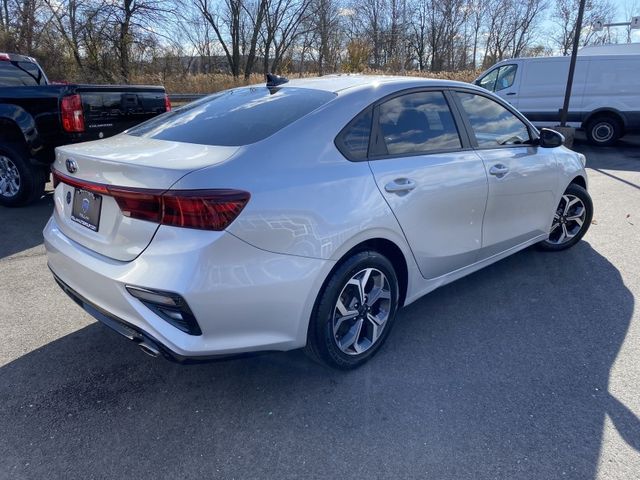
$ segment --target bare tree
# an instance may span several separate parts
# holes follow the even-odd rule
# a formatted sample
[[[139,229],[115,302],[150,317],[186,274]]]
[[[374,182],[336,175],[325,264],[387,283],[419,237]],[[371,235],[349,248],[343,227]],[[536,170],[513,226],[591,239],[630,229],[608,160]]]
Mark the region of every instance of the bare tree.
[[[572,48],[576,24],[579,0],[556,0],[554,8],[551,17],[552,21],[556,24],[555,32],[552,36],[552,40],[560,49],[563,55],[568,55]],[[599,20],[601,21],[610,22],[614,16],[616,10],[614,5],[608,0],[586,0],[583,24],[585,27],[591,25]],[[596,32],[586,27],[582,33],[580,44],[585,45],[596,42],[599,36]]]
[[[234,77],[238,77],[240,73],[241,67],[240,45],[241,39],[241,25],[242,15],[244,11],[243,6],[243,0],[224,0],[222,14],[218,13],[220,5],[210,0],[194,0],[197,7],[206,21],[210,24],[216,36],[217,40],[224,51],[231,73]]]

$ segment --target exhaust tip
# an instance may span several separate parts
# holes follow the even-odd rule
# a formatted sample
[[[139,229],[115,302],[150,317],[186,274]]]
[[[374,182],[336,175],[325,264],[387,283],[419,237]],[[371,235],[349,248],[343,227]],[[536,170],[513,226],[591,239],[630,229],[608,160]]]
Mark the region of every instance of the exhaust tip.
[[[138,345],[141,350],[146,354],[150,356],[155,358],[159,356],[160,352],[156,346],[151,344],[147,341],[143,341],[138,344]]]

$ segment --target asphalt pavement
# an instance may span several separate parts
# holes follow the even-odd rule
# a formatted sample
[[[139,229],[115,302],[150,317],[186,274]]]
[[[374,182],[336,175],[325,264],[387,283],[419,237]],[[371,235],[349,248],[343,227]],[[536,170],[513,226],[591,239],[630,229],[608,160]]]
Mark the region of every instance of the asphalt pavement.
[[[640,291],[640,137],[613,147],[594,149],[579,141],[575,147],[587,155],[595,215],[590,231],[574,249],[559,253],[543,253],[531,248],[434,292],[401,311],[387,344],[371,362],[353,372],[336,372],[315,364],[298,351],[184,367],[144,355],[131,343],[97,323],[62,293],[47,270],[41,231],[53,207],[50,194],[30,208],[0,211],[0,479],[160,479],[289,479],[300,478],[347,479],[640,479],[640,311],[636,299]]]

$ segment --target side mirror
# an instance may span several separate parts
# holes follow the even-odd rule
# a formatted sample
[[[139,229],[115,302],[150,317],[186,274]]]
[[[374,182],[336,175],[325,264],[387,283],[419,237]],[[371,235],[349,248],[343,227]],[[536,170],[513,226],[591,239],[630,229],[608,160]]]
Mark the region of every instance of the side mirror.
[[[543,128],[540,130],[539,145],[544,148],[553,148],[558,147],[564,145],[565,141],[565,137],[560,133],[554,130],[547,128]]]

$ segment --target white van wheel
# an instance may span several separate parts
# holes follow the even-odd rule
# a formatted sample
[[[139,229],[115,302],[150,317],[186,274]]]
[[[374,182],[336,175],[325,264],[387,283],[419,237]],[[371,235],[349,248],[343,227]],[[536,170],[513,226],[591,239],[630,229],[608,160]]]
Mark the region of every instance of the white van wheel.
[[[586,132],[589,142],[594,145],[603,146],[613,145],[622,135],[622,125],[617,117],[610,115],[600,115],[589,120],[586,126]]]

